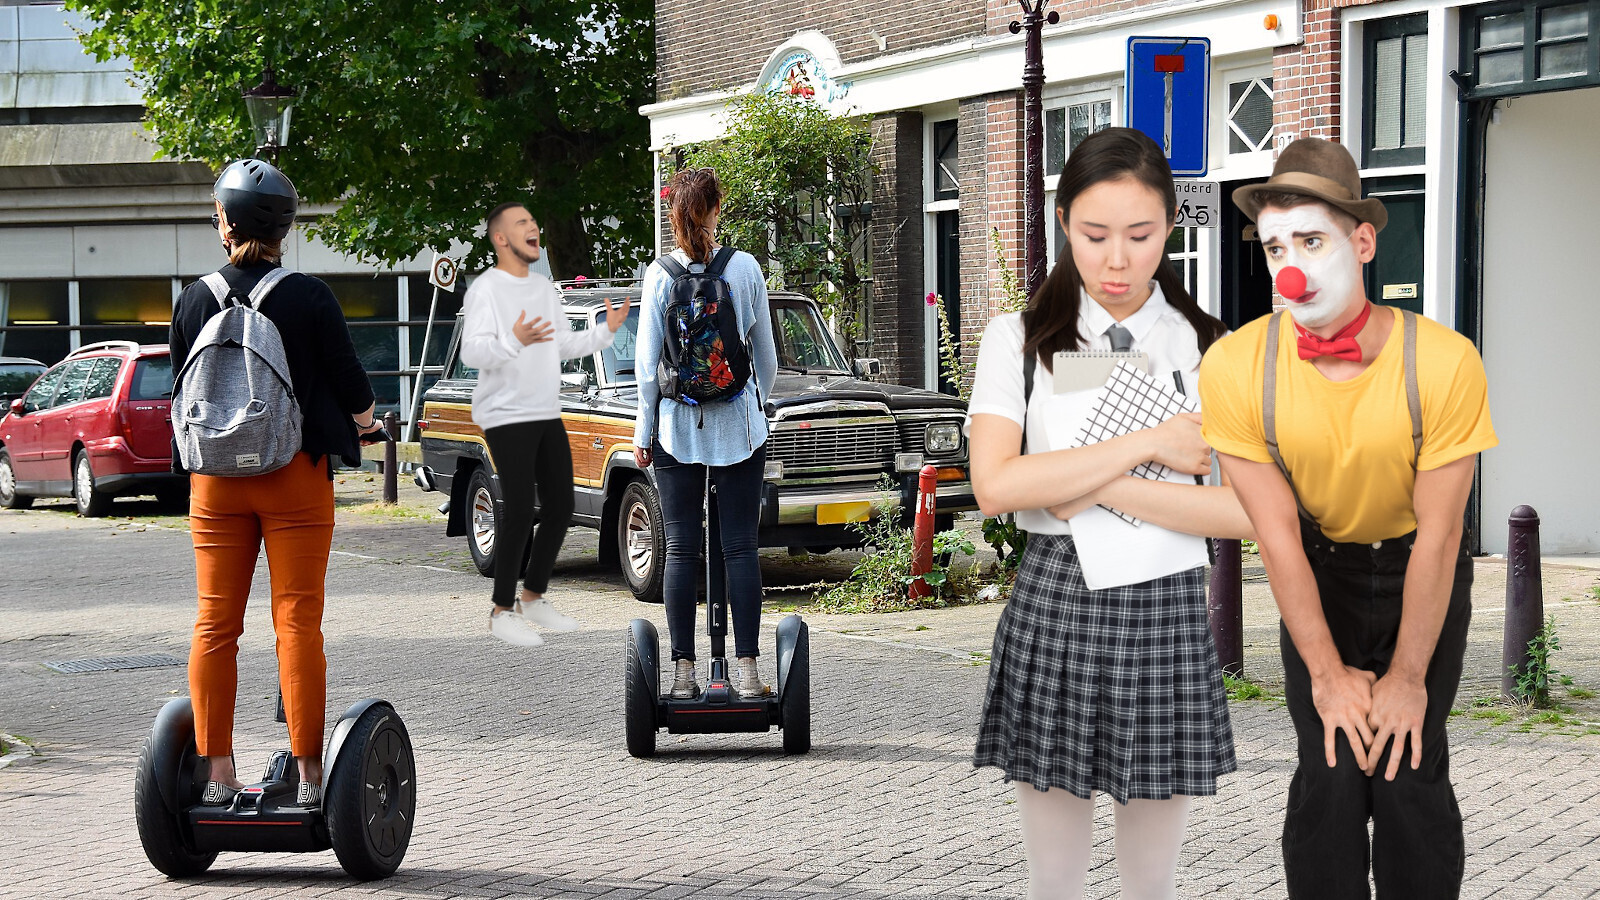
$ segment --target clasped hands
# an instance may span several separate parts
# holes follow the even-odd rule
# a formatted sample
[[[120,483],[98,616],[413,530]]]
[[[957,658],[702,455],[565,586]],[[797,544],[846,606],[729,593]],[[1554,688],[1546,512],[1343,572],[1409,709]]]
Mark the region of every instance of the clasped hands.
[[[1422,728],[1427,705],[1426,688],[1421,679],[1406,677],[1392,670],[1381,678],[1373,672],[1341,664],[1337,670],[1320,679],[1312,677],[1313,703],[1324,724],[1326,761],[1330,769],[1336,765],[1336,734],[1342,730],[1350,744],[1357,765],[1369,776],[1375,775],[1386,745],[1394,741],[1384,778],[1391,781],[1396,777],[1409,738],[1411,751],[1411,769],[1419,769],[1422,755]]]
[[[1201,429],[1202,419],[1200,413],[1180,413],[1157,426],[1132,432],[1127,437],[1140,442],[1140,459],[1157,463],[1187,475],[1209,476],[1212,468],[1212,450],[1202,436]],[[1048,509],[1057,519],[1066,520],[1099,503],[1098,491],[1091,492]]]

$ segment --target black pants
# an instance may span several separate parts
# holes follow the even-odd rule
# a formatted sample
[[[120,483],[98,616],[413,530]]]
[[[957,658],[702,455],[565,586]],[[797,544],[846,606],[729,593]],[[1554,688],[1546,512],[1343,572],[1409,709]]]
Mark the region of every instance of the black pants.
[[[709,466],[679,462],[656,443],[652,449],[666,536],[666,561],[663,577],[663,593],[673,660],[695,660],[695,627],[698,585],[705,574],[701,554],[703,535],[702,507],[708,468],[716,492],[717,514],[735,644],[735,658],[757,657],[761,595],[758,536],[761,491],[765,458],[765,445],[758,447],[748,459],[729,466]]]
[[[484,434],[497,468],[504,513],[496,524],[495,576],[492,598],[495,605],[509,609],[514,603],[519,572],[528,591],[541,594],[547,592],[550,575],[574,513],[573,468],[568,436],[560,419],[516,423],[485,429]],[[538,527],[534,528],[536,496],[538,505]]]
[[[1336,734],[1336,767],[1326,766],[1323,723],[1314,706],[1309,672],[1281,622],[1280,635],[1288,707],[1297,736],[1299,764],[1290,787],[1282,841],[1288,891],[1290,898],[1369,898],[1368,865],[1380,900],[1418,900],[1459,897],[1464,867],[1463,823],[1450,780],[1445,725],[1459,684],[1471,612],[1472,561],[1464,546],[1457,557],[1447,614],[1425,677],[1427,704],[1423,725],[1421,768],[1412,770],[1408,741],[1394,782],[1383,779],[1390,753],[1401,752],[1391,740],[1371,778],[1358,768],[1344,732]],[[1331,542],[1314,527],[1303,523],[1302,535],[1332,639],[1344,663],[1384,676],[1391,661],[1399,632],[1404,578],[1415,534],[1373,545]],[[1368,819],[1373,825],[1369,856]]]

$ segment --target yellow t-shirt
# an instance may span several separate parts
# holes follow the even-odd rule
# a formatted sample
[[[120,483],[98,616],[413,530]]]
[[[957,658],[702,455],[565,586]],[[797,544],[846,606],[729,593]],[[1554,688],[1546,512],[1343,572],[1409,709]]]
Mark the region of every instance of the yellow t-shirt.
[[[1286,314],[1280,325],[1277,371],[1276,431],[1280,451],[1302,504],[1332,541],[1369,543],[1401,536],[1416,528],[1413,494],[1416,471],[1435,469],[1498,444],[1489,415],[1483,360],[1467,338],[1425,317],[1417,316],[1417,369],[1424,435],[1419,459],[1415,456],[1404,380],[1402,319],[1396,310],[1393,328],[1377,358],[1357,377],[1345,382],[1331,382],[1297,353],[1294,329]],[[1213,345],[1203,359],[1199,381],[1204,412],[1203,436],[1217,451],[1252,461],[1270,463],[1263,427],[1264,358],[1268,317],[1260,317]]]

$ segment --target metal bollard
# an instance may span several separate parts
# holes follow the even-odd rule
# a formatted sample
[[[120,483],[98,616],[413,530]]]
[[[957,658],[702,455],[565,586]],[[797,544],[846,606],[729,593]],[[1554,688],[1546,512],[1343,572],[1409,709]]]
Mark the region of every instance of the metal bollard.
[[[397,447],[395,437],[397,433],[397,417],[395,412],[391,410],[383,415],[384,427],[389,437],[385,443],[383,469],[384,480],[383,485],[382,502],[389,504],[397,504],[397,488],[398,474]]]
[[[920,469],[913,533],[911,575],[916,579],[910,583],[908,592],[911,599],[922,599],[933,593],[923,577],[932,569],[935,511],[937,482],[937,468],[930,463]]]
[[[1501,685],[1504,696],[1514,699],[1515,676],[1512,667],[1520,671],[1528,664],[1528,643],[1544,625],[1538,514],[1528,505],[1519,505],[1510,513],[1507,558],[1507,573]]]
[[[1215,559],[1211,574],[1207,605],[1208,621],[1222,671],[1227,675],[1238,678],[1243,676],[1242,617],[1242,541],[1217,539],[1213,541]]]

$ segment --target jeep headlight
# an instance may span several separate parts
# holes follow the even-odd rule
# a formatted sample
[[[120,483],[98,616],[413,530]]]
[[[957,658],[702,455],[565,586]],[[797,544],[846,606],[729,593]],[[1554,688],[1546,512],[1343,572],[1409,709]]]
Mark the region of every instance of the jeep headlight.
[[[961,430],[959,425],[955,423],[938,423],[927,426],[925,433],[925,448],[928,454],[948,454],[959,450],[961,443]]]

